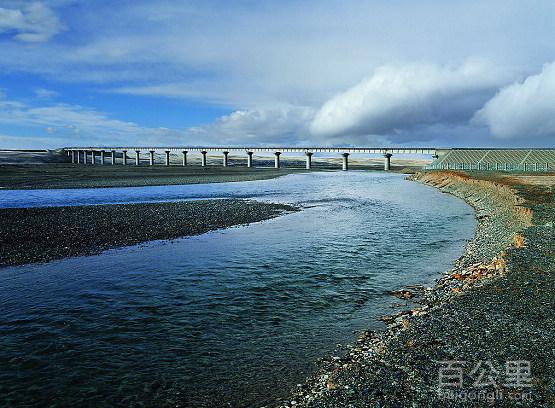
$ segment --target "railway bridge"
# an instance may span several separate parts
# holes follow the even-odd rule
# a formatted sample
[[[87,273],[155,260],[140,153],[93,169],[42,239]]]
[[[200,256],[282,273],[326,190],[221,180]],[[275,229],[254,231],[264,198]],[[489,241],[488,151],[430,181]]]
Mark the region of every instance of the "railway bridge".
[[[179,146],[167,147],[131,146],[99,146],[95,147],[71,147],[63,148],[73,164],[83,164],[116,165],[120,156],[119,165],[140,165],[142,156],[147,155],[150,167],[158,164],[170,166],[172,155],[179,155],[183,166],[188,166],[188,153],[199,153],[201,157],[201,166],[207,166],[207,153],[221,153],[221,166],[228,167],[228,154],[244,154],[247,159],[247,167],[253,167],[253,155],[257,153],[261,154],[274,153],[274,168],[281,168],[280,156],[283,153],[300,153],[304,155],[307,169],[312,169],[312,155],[319,153],[337,153],[342,155],[342,170],[349,170],[349,154],[378,154],[384,156],[384,170],[388,171],[391,167],[391,156],[396,155],[429,155],[433,160],[426,168],[431,169],[519,171],[549,171],[555,169],[555,148],[446,148],[422,147],[303,147],[225,146]],[[156,163],[156,153],[161,154],[165,157],[162,163]]]

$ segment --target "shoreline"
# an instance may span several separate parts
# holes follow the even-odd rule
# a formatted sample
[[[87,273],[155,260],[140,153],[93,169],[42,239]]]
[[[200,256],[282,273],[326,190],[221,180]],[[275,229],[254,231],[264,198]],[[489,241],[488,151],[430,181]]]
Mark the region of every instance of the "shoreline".
[[[236,199],[218,199],[181,202],[172,202],[129,204],[108,204],[104,205],[0,209],[3,224],[0,230],[0,272],[3,267],[47,262],[64,258],[97,254],[105,250],[140,244],[149,241],[174,239],[201,234],[218,229],[250,224],[277,217],[286,213],[301,210],[295,206]]]
[[[466,244],[464,255],[455,262],[452,269],[439,278],[433,288],[404,288],[391,294],[405,300],[411,299],[405,308],[392,316],[383,316],[388,328],[381,332],[366,331],[361,333],[355,344],[348,346],[346,353],[327,357],[318,361],[316,373],[292,393],[289,400],[277,402],[280,407],[391,406],[476,406],[493,401],[464,400],[452,389],[439,388],[439,362],[464,361],[468,366],[464,374],[465,391],[475,391],[470,371],[481,361],[489,361],[501,371],[507,362],[516,360],[531,362],[535,388],[506,387],[497,383],[477,390],[497,393],[493,403],[503,404],[502,397],[519,392],[527,397],[521,401],[532,406],[549,406],[555,399],[552,375],[554,367],[552,345],[555,339],[555,323],[550,315],[555,308],[555,302],[548,292],[555,287],[555,278],[547,272],[555,272],[555,250],[552,238],[553,202],[550,189],[542,186],[530,186],[515,177],[489,174],[467,174],[462,172],[433,171],[413,174],[409,179],[432,186],[462,199],[474,208],[478,223],[474,238]],[[531,338],[534,345],[526,345]]]
[[[166,166],[104,165],[77,165],[65,163],[56,163],[34,164],[25,163],[15,164],[0,164],[0,191],[42,189],[110,188],[115,187],[135,187],[236,182],[272,179],[291,174],[300,174],[312,172],[318,172],[341,171],[341,165],[330,160],[321,159],[318,163],[314,163],[311,170],[306,169],[303,162],[292,160],[283,160],[283,167],[277,169],[269,162],[260,167],[248,168],[244,165],[231,164],[224,168],[221,164],[210,161],[207,167],[191,165],[185,167],[176,165]],[[360,170],[383,171],[383,167],[375,164],[366,164],[362,161],[355,161],[350,165],[351,170]],[[404,173],[414,173],[419,167],[409,165],[394,164],[391,172]]]
[[[151,167],[147,166],[80,166],[69,164],[50,164],[38,164],[0,165],[0,191],[43,189],[69,189],[92,188],[135,187],[197,184],[250,181],[271,179],[294,173],[300,173],[307,170],[296,168],[283,169],[263,168],[248,169],[234,166],[225,168],[213,166],[208,167],[192,166],[185,167],[175,166],[168,167],[162,166]]]

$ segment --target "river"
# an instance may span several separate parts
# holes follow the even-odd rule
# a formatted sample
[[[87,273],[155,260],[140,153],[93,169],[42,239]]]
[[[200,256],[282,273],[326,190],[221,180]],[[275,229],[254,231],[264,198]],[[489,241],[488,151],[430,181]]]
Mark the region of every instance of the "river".
[[[333,353],[337,344],[353,343],[358,330],[384,328],[378,317],[391,312],[390,304],[399,301],[386,293],[407,284],[430,284],[462,254],[466,242],[474,234],[475,222],[472,209],[460,200],[423,185],[405,180],[403,175],[378,172],[351,171],[296,174],[271,180],[217,184],[99,189],[0,191],[0,207],[21,207],[143,202],[213,198],[244,198],[301,205],[304,210],[252,225],[235,227],[171,241],[159,241],[106,251],[98,255],[0,269],[0,397],[6,404],[44,406],[46,402],[63,406],[260,406],[280,399],[312,372],[317,358]]]

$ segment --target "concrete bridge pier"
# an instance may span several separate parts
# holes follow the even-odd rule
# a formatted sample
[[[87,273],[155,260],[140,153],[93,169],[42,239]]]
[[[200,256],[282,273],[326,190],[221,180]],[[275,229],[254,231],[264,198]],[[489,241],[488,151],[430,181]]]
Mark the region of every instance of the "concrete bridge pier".
[[[75,151],[70,152],[72,153],[71,158],[72,156],[72,163],[75,164],[76,162],[76,158]]]
[[[348,169],[348,159],[349,153],[344,153],[342,154],[343,158],[342,169],[343,171],[347,171]]]
[[[311,152],[305,152],[306,158],[306,169],[310,169],[312,168],[312,164],[311,160],[313,153]]]
[[[207,163],[207,151],[201,151],[202,156],[201,161],[201,165],[202,167],[206,167]]]
[[[104,165],[105,165],[105,150],[101,150],[100,153],[101,163],[99,164]]]
[[[392,154],[390,153],[385,153],[384,156],[384,170],[386,171],[390,171],[391,163],[391,158]]]
[[[187,166],[187,155],[188,151],[184,150],[185,151],[182,151],[183,158],[182,159],[182,164],[183,166]]]
[[[222,152],[223,154],[223,167],[227,167],[228,165],[228,156],[229,152],[228,151],[224,151]]]
[[[91,164],[94,165],[96,164],[96,153],[93,149],[93,151],[91,151]]]
[[[115,150],[111,150],[111,165],[115,165],[116,163],[116,152]]]
[[[84,150],[86,151],[83,151],[84,157],[84,163],[85,165],[88,164],[88,151]]]
[[[166,156],[165,160],[165,164],[166,166],[170,166],[170,151],[165,151]]]
[[[127,165],[127,150],[123,150],[123,161],[122,163],[124,166]]]
[[[275,157],[275,168],[280,168],[280,158],[281,152],[276,152],[274,153]]]
[[[140,164],[140,150],[137,150],[135,151],[136,155],[135,162],[136,166],[139,166]]]
[[[154,153],[156,153],[152,150],[150,150],[149,153],[149,164],[150,166],[154,166]]]
[[[252,168],[253,166],[253,152],[249,151],[247,151],[247,166],[248,168]]]

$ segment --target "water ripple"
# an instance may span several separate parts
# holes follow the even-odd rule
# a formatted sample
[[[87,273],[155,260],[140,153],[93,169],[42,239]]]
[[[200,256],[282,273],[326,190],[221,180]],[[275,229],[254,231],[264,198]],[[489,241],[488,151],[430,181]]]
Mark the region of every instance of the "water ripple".
[[[353,342],[353,330],[382,327],[376,318],[387,312],[388,291],[409,283],[429,282],[460,255],[465,241],[473,232],[472,212],[459,200],[423,186],[403,180],[402,176],[367,172],[325,173],[289,176],[274,180],[228,184],[63,191],[50,190],[19,192],[0,191],[0,203],[6,207],[116,202],[141,202],[219,197],[241,197],[300,204],[305,210],[261,223],[173,241],[172,246],[159,242],[109,251],[97,256],[67,259],[46,264],[3,269],[0,274],[0,331],[0,391],[8,405],[42,406],[45,401],[61,406],[178,406],[263,405],[282,395],[312,370],[314,360],[332,351],[337,343]]]

